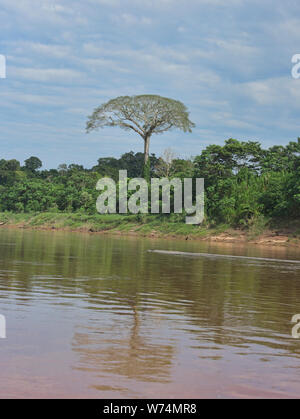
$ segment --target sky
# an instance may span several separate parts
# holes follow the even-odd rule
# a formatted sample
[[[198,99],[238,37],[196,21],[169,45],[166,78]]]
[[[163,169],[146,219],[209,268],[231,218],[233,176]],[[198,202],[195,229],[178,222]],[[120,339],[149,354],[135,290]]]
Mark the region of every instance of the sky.
[[[118,156],[129,151],[143,151],[143,141],[137,134],[124,131],[118,128],[107,128],[89,134],[85,133],[86,120],[96,107],[112,98],[125,95],[156,94],[182,101],[190,112],[190,119],[197,125],[191,134],[174,131],[152,137],[150,151],[159,155],[170,146],[178,157],[195,156],[211,143],[221,144],[228,138],[259,141],[266,147],[295,141],[300,135],[300,80],[292,77],[292,55],[300,53],[300,0],[176,0],[0,0],[0,54],[5,55],[7,62],[7,79],[0,79],[0,158],[23,160],[33,155],[42,159],[45,168],[54,168],[63,163],[77,163],[91,168],[99,157]]]

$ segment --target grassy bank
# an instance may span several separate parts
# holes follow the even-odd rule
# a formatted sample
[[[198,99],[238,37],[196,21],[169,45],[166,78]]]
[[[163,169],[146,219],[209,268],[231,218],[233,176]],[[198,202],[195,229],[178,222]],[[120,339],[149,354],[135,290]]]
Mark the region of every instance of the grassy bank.
[[[202,235],[207,233],[207,229],[202,227],[191,225],[187,225],[181,221],[172,220],[168,217],[163,218],[160,216],[151,215],[147,216],[143,215],[122,215],[116,214],[98,215],[87,215],[76,213],[50,213],[22,213],[18,214],[10,213],[0,213],[0,222],[5,226],[13,226],[21,228],[42,228],[47,229],[77,231],[94,233],[107,232],[113,232],[134,233],[144,235],[152,234],[165,235],[171,234],[178,235]]]
[[[192,225],[187,225],[183,222],[175,218],[151,215],[147,216],[143,215],[114,215],[110,214],[106,215],[87,215],[76,213],[24,213],[16,214],[15,213],[0,213],[0,222],[1,228],[12,228],[72,231],[91,233],[105,233],[167,238],[173,237],[192,240],[207,240],[219,242],[245,242],[270,245],[291,245],[300,246],[300,222],[293,221],[290,226],[287,222],[268,223],[262,219],[257,220],[251,224],[247,229],[234,229],[227,225],[211,226],[204,224],[200,226]]]

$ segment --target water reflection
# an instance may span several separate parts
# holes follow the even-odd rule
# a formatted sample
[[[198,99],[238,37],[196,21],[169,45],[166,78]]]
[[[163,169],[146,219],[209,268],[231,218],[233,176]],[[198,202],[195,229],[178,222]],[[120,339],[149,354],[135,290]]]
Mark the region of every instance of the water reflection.
[[[174,355],[174,347],[159,341],[155,342],[149,336],[143,335],[143,320],[139,320],[139,315],[133,305],[133,311],[131,319],[122,319],[122,324],[116,324],[111,328],[105,330],[100,326],[97,328],[92,328],[85,332],[75,332],[73,342],[73,349],[80,355],[78,368],[86,371],[90,371],[98,377],[102,377],[107,374],[120,375],[132,380],[167,382],[169,381],[170,370]]]
[[[8,318],[8,339],[0,343],[0,396],[109,397],[234,397],[249,395],[288,396],[300,394],[299,369],[300,341],[291,340],[291,317],[300,311],[300,265],[284,262],[230,258],[203,257],[199,258],[147,252],[154,249],[239,255],[264,258],[300,260],[296,249],[278,249],[219,247],[203,243],[150,240],[142,239],[41,232],[0,230],[0,312]]]

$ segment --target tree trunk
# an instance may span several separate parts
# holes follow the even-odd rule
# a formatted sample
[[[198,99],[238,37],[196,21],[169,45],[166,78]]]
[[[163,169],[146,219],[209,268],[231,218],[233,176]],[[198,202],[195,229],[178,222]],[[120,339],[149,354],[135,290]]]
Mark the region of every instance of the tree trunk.
[[[144,139],[144,160],[143,175],[144,179],[148,180],[146,181],[149,182],[150,182],[150,167],[149,152],[150,140],[150,136],[145,136]]]
[[[147,165],[149,157],[149,152],[150,140],[150,136],[145,136],[144,139],[144,164]]]

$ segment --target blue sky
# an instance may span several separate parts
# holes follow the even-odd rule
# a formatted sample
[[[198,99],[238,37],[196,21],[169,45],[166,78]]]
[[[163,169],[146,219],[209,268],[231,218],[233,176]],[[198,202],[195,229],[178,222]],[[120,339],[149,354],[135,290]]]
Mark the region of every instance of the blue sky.
[[[145,0],[0,0],[0,53],[7,56],[7,79],[0,79],[0,109],[1,115],[0,158],[16,158],[22,161],[32,155],[40,157],[47,168],[56,167],[61,163],[81,163],[88,167],[94,165],[99,157],[118,156],[129,150],[143,151],[143,142],[138,136],[115,128],[109,128],[87,135],[85,131],[86,118],[97,106],[115,96],[141,94],[157,94],[183,101],[189,109],[191,118],[197,125],[191,135],[175,131],[152,137],[151,150],[159,155],[168,147],[172,147],[178,156],[187,157],[197,154],[210,143],[222,144],[224,140],[231,137],[243,140],[259,140],[266,146],[286,143],[300,137],[300,79],[296,80],[291,77],[291,57],[300,51],[300,1],[294,0]]]

